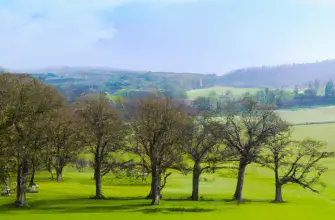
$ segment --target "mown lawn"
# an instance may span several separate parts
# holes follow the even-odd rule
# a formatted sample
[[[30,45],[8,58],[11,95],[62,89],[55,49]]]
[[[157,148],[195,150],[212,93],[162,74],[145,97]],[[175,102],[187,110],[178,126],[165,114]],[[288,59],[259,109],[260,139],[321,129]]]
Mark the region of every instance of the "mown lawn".
[[[330,200],[335,199],[335,184],[331,184],[323,194],[326,198],[296,186],[291,185],[284,187],[284,198],[288,202],[284,204],[274,204],[270,203],[274,195],[274,189],[272,175],[270,171],[254,166],[250,166],[247,173],[244,193],[247,202],[239,205],[235,202],[230,201],[235,185],[235,177],[231,175],[206,175],[207,181],[201,181],[201,195],[205,201],[194,202],[185,200],[190,193],[191,187],[191,176],[183,176],[177,173],[172,175],[163,193],[164,199],[159,206],[154,207],[147,205],[151,202],[143,199],[149,190],[149,186],[115,186],[108,184],[104,184],[104,192],[106,196],[113,197],[109,200],[99,201],[88,199],[94,192],[94,186],[91,173],[65,172],[64,183],[56,183],[48,179],[46,174],[38,174],[37,181],[41,188],[38,194],[29,194],[29,201],[30,209],[18,210],[12,207],[11,203],[14,201],[14,197],[0,198],[0,219],[10,220],[27,218],[36,220],[49,219],[92,219],[96,218],[103,219],[133,219],[137,218],[154,219],[223,219],[227,218],[232,219],[322,219],[329,218],[335,214],[335,204]],[[328,183],[332,183],[334,172],[330,171],[325,175]]]
[[[14,196],[4,198],[0,196],[0,220],[17,220],[27,219],[37,220],[54,219],[61,220],[92,219],[110,220],[115,219],[119,220],[147,219],[174,220],[181,219],[185,220],[204,219],[214,220],[219,219],[245,219],[266,220],[270,219],[287,220],[300,220],[331,219],[335,214],[335,157],[324,162],[330,169],[324,174],[323,180],[328,186],[319,195],[295,185],[288,185],[284,187],[283,196],[287,202],[283,204],[270,204],[274,197],[274,188],[273,173],[269,170],[251,164],[247,169],[244,192],[245,203],[239,205],[231,200],[236,182],[236,176],[233,172],[223,171],[214,175],[205,174],[206,180],[201,180],[200,193],[204,200],[198,202],[186,201],[191,192],[191,174],[186,176],[176,173],[169,177],[167,185],[163,192],[164,198],[159,206],[153,207],[149,205],[150,201],[142,199],[150,192],[148,183],[141,185],[126,185],[132,183],[128,180],[124,179],[113,180],[108,175],[104,180],[103,189],[105,196],[112,198],[104,201],[98,201],[89,199],[94,193],[93,173],[91,171],[79,172],[74,169],[68,168],[64,174],[64,182],[58,183],[50,180],[48,173],[39,173],[36,178],[36,182],[41,186],[40,192],[36,194],[28,194],[29,209],[20,210],[13,208]],[[294,138],[299,139],[308,137],[328,142],[329,149],[335,150],[335,143],[334,138],[335,124],[328,124],[324,125],[294,126]]]

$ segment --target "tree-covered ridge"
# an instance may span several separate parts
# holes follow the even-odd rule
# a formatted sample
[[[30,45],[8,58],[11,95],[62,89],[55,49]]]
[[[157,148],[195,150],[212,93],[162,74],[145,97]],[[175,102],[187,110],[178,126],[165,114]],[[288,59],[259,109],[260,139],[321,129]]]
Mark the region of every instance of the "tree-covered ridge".
[[[331,98],[333,95],[331,82],[335,77],[335,61],[325,61],[316,63],[289,65],[285,65],[274,67],[249,68],[237,70],[221,76],[214,74],[180,73],[168,72],[151,72],[127,70],[117,70],[105,68],[58,68],[42,70],[28,73],[31,75],[40,79],[45,83],[56,87],[70,102],[82,95],[97,91],[106,93],[112,96],[127,97],[142,97],[152,90],[157,90],[176,98],[189,98],[193,99],[195,97],[188,97],[186,93],[192,94],[200,93],[206,89],[216,88],[218,96],[223,95],[220,86],[235,88],[232,95],[236,95],[238,88],[248,88],[254,92],[259,89],[270,91],[267,98],[274,104],[278,104],[278,107],[289,107],[296,106],[334,104],[335,100]],[[262,100],[266,91],[258,91],[257,96]]]
[[[217,84],[226,86],[241,87],[251,87],[256,88],[263,87],[261,88],[267,87],[276,88],[287,87],[291,88],[296,85],[303,86],[307,87],[310,80],[318,79],[323,86],[329,79],[335,79],[335,60],[327,60],[321,62],[297,64],[273,66],[253,67],[238,69],[219,77]]]
[[[131,71],[111,70],[106,70],[102,69],[98,70],[93,69],[70,69],[66,71],[54,70],[54,72],[30,73],[31,75],[40,79],[45,83],[56,87],[72,101],[80,95],[87,94],[93,91],[99,91],[125,97],[137,95],[148,92],[150,90],[159,90],[163,92],[168,93],[172,96],[181,98],[186,98],[185,92],[192,89],[207,88],[215,85],[216,75],[208,75],[188,73],[150,72]]]

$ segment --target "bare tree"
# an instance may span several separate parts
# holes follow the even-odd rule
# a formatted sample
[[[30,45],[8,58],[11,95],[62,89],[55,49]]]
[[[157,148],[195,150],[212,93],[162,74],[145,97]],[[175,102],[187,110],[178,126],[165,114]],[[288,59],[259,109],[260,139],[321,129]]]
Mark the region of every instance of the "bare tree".
[[[143,150],[146,156],[150,159],[151,177],[152,205],[159,205],[161,186],[162,174],[166,169],[165,162],[178,160],[182,155],[178,144],[181,140],[184,130],[184,122],[187,117],[185,111],[182,109],[177,107],[171,99],[154,96],[150,96],[138,102],[137,111],[134,120],[131,122],[135,144],[138,143],[138,147]]]
[[[124,139],[126,136],[126,130],[123,122],[115,110],[113,109],[111,104],[107,98],[102,94],[90,94],[80,98],[77,108],[77,113],[81,119],[80,123],[82,124],[82,131],[84,135],[84,142],[89,146],[89,150],[94,156],[94,177],[96,184],[96,192],[95,199],[104,199],[101,186],[102,184],[102,177],[112,170],[114,166],[119,165],[115,162],[116,158],[112,155],[122,150]]]
[[[273,138],[266,146],[266,150],[259,160],[260,164],[273,170],[275,174],[275,197],[274,202],[283,203],[282,190],[282,185],[289,183],[295,183],[314,192],[319,192],[315,187],[319,185],[323,186],[323,184],[320,180],[320,176],[326,171],[326,167],[322,166],[319,162],[323,159],[332,156],[333,152],[322,151],[325,144],[321,142],[307,139],[302,141],[294,141],[290,139],[290,132]]]
[[[224,114],[223,119],[226,125],[222,131],[222,133],[225,145],[238,152],[240,156],[239,161],[239,166],[237,183],[234,198],[239,201],[243,201],[242,191],[244,182],[245,170],[248,164],[255,162],[261,151],[264,144],[268,143],[270,137],[271,138],[288,130],[288,124],[283,121],[277,114],[272,106],[261,104],[257,102],[250,96],[246,95],[239,101],[231,100],[226,102],[222,109]]]

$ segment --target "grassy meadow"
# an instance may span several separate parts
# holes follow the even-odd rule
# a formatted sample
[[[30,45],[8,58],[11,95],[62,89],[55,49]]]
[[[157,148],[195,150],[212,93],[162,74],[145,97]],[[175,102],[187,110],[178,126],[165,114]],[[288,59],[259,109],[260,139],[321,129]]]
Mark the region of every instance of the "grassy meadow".
[[[216,95],[223,95],[228,91],[230,91],[234,94],[232,95],[239,96],[245,94],[246,92],[255,93],[260,90],[256,88],[243,88],[227,87],[219,86],[216,86],[212,87],[203,89],[199,89],[191,90],[187,91],[187,95],[189,99],[195,99],[202,96],[206,97],[215,91]]]
[[[294,124],[297,123],[305,123],[326,122],[335,122],[335,106],[327,106],[325,107],[318,107],[304,108],[300,108],[285,110],[279,110],[278,112],[281,116],[284,119]]]
[[[15,197],[0,197],[0,220],[13,220],[26,218],[35,220],[54,219],[70,220],[79,219],[123,219],[127,220],[143,218],[147,220],[156,219],[181,219],[185,220],[204,219],[249,219],[262,220],[275,219],[295,220],[302,219],[306,220],[329,219],[335,215],[335,158],[324,161],[330,169],[323,175],[323,181],[328,185],[319,195],[295,185],[286,185],[283,189],[283,198],[288,202],[281,204],[270,203],[274,198],[275,192],[273,174],[270,170],[253,165],[247,167],[244,191],[245,203],[239,205],[235,202],[230,201],[234,192],[236,181],[236,174],[225,170],[214,175],[206,174],[200,184],[200,195],[202,199],[199,203],[185,200],[191,193],[191,174],[184,176],[176,171],[169,177],[167,185],[163,191],[163,199],[160,205],[155,207],[149,206],[150,201],[142,199],[149,193],[149,181],[141,185],[137,184],[130,185],[129,181],[125,179],[113,180],[112,176],[106,176],[103,180],[103,191],[106,196],[112,198],[104,201],[99,201],[88,199],[94,192],[93,171],[79,172],[72,168],[67,168],[64,174],[64,182],[58,183],[49,179],[49,174],[43,172],[37,174],[36,181],[41,188],[38,194],[28,194],[28,202],[31,208],[20,210],[11,207]],[[335,120],[335,107],[322,107],[321,108],[290,110],[292,111],[280,111],[281,115],[287,120],[293,123]],[[316,124],[310,125],[294,126],[294,138],[301,139],[308,137],[328,142],[328,148],[335,150],[335,124]]]

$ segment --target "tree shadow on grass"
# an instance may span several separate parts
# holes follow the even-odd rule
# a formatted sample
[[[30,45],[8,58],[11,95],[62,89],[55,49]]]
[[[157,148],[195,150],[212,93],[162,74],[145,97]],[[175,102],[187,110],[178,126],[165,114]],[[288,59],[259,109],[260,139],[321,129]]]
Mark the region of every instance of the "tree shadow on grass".
[[[140,211],[146,214],[157,213],[162,213],[166,214],[171,213],[197,213],[212,212],[216,210],[217,209],[213,209],[197,208],[183,208],[185,207],[177,208],[162,208],[157,207],[153,208],[141,209]]]
[[[151,203],[128,202],[130,203],[115,201],[116,202],[98,201],[94,201],[87,199],[67,199],[51,200],[47,200],[31,201],[28,208],[18,209],[14,207],[13,203],[5,204],[0,206],[0,214],[15,213],[22,214],[22,212],[29,211],[29,213],[35,212],[40,213],[100,213],[98,212],[106,213],[116,211],[126,211],[128,210],[135,211],[148,207]]]
[[[114,200],[117,202],[89,202],[93,200],[85,199],[61,199],[59,200],[52,200],[42,201],[42,200],[29,203],[30,208],[18,209],[14,208],[13,204],[5,204],[0,206],[0,213],[3,214],[9,213],[16,214],[22,214],[22,212],[29,211],[29,213],[49,214],[62,213],[105,213],[121,211],[130,212],[138,212],[146,214],[155,213],[187,213],[196,212],[198,213],[215,211],[215,209],[196,208],[174,207],[170,207],[152,206],[148,203],[137,202],[135,201],[128,203],[131,200],[125,200],[124,203],[119,200]]]
[[[170,204],[167,203],[162,206],[151,206],[150,201],[146,200],[142,197],[112,197],[105,200],[94,200],[87,198],[70,198],[58,199],[44,200],[28,201],[30,207],[19,210],[11,203],[0,205],[0,214],[13,213],[21,213],[29,210],[29,213],[33,212],[40,213],[100,213],[104,213],[121,211],[128,212],[139,212],[147,214],[154,213],[195,213],[212,212],[217,209],[213,209],[194,207],[173,207],[177,204],[171,204],[172,207],[166,207]],[[239,203],[235,200],[229,199],[220,199],[216,200],[212,199],[203,199],[198,202],[222,202],[228,204],[238,204],[253,203],[268,203],[271,201],[265,200],[245,200],[241,203]],[[189,206],[191,202],[192,204],[196,205],[197,201],[192,201],[187,198],[167,198],[162,201],[171,202],[188,202],[184,205]]]

